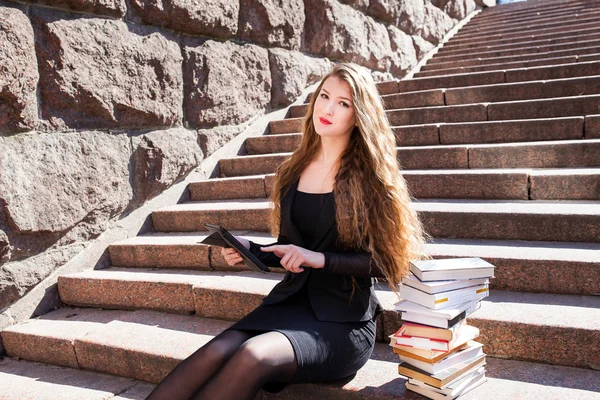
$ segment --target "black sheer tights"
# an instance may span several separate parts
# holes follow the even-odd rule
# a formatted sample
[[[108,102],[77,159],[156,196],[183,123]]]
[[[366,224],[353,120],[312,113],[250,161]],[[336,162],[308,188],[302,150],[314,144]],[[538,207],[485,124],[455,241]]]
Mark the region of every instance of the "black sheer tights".
[[[169,373],[145,400],[236,399],[253,399],[265,382],[287,382],[292,380],[296,372],[297,365],[293,348],[287,338],[279,332],[269,332],[253,336],[242,331],[228,330],[220,334],[183,361]]]

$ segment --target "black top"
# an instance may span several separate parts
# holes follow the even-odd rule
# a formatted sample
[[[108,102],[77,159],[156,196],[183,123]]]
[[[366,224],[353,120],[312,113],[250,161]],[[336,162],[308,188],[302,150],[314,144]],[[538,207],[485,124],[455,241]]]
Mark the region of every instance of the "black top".
[[[293,222],[296,226],[305,244],[310,247],[313,243],[315,233],[321,212],[325,204],[329,201],[333,201],[332,196],[333,192],[325,193],[309,193],[298,191],[293,202],[291,216]]]

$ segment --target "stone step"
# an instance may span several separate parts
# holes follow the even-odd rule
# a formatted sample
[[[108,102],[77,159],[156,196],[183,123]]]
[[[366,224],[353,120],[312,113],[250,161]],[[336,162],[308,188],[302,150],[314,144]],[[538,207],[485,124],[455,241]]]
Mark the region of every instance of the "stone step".
[[[434,258],[479,257],[495,265],[495,278],[491,283],[492,289],[527,292],[581,295],[600,295],[597,283],[600,278],[600,260],[597,255],[600,251],[600,243],[574,243],[465,239],[435,239],[427,244],[425,251]],[[173,262],[173,254],[190,248],[189,239],[179,234],[157,232],[122,241],[108,247],[113,266],[131,268],[158,268],[162,270],[180,269],[214,271],[250,271],[246,266],[228,266],[220,254],[220,248],[195,243],[206,237],[206,231],[187,233],[186,236],[195,238],[194,249],[204,254],[204,258],[182,256],[181,260]],[[269,244],[277,241],[266,232],[232,231],[234,235],[242,236],[260,244]],[[273,269],[274,272],[284,272],[279,269]]]
[[[483,11],[470,20],[475,26],[482,26],[486,24],[495,24],[501,21],[505,20],[507,24],[528,18],[537,18],[550,15],[571,14],[575,12],[585,14],[587,11],[596,9],[598,4],[593,1],[577,3],[575,4],[570,4],[556,5],[554,6],[548,5],[548,8],[540,8],[534,9],[530,8],[517,11],[505,12],[507,11],[501,12],[501,8],[496,8],[496,10],[487,9]]]
[[[174,269],[183,269],[213,271],[238,271],[249,270],[244,266],[229,266],[221,255],[219,247],[205,245],[200,243],[207,235],[207,231],[182,233],[174,232],[156,232],[127,239],[110,245],[108,249],[112,265],[116,267]],[[265,232],[255,232],[244,230],[231,230],[232,234],[245,237],[259,244],[267,244],[277,241]]]
[[[427,232],[434,238],[488,239],[575,242],[600,242],[600,203],[592,201],[545,201],[523,200],[421,200],[412,203],[413,208],[418,212]],[[266,200],[252,199],[254,200],[230,200],[203,202],[189,202],[166,207],[152,212],[152,219],[155,230],[161,232],[181,232],[204,231],[204,223],[218,223],[232,230],[250,230],[267,232],[270,206]]]
[[[519,82],[576,77],[590,76],[597,75],[600,68],[600,63],[592,61],[590,62],[574,63],[558,65],[521,68],[448,75],[442,75],[434,77],[424,77],[398,81],[398,92],[411,92],[441,88],[448,88],[474,86]]]
[[[589,35],[573,41],[557,44],[531,45],[525,46],[521,45],[503,49],[486,50],[474,52],[443,55],[438,54],[429,61],[427,65],[432,65],[442,63],[447,63],[453,61],[457,61],[475,59],[482,59],[503,57],[510,56],[518,56],[527,54],[546,53],[550,53],[556,51],[562,51],[566,49],[584,48],[593,44],[600,45],[600,33]]]
[[[503,35],[483,36],[469,40],[456,41],[450,40],[442,46],[448,50],[469,49],[487,46],[495,46],[505,44],[510,44],[514,46],[529,42],[533,40],[562,38],[575,35],[579,35],[584,33],[597,32],[598,27],[593,24],[586,24],[583,26],[578,25],[574,26],[567,26],[563,27],[562,31],[554,31],[530,32],[525,35],[517,36],[512,34]]]
[[[445,144],[497,143],[552,140],[581,139],[585,137],[592,138],[599,129],[593,121],[597,119],[596,115],[585,117],[565,117],[542,119],[531,119],[507,121],[492,121],[449,123],[400,126],[393,127],[397,146],[411,146]],[[292,152],[300,145],[301,133],[290,133],[259,136],[248,138],[245,143],[247,154],[251,155]],[[488,89],[483,85],[482,90]],[[583,124],[587,117],[587,124]]]
[[[515,63],[534,62],[540,62],[546,59],[556,60],[561,58],[574,57],[587,54],[595,54],[600,52],[600,46],[586,44],[585,47],[574,47],[566,50],[550,51],[531,54],[524,54],[511,56],[507,56],[483,58],[470,58],[464,57],[462,61],[453,61],[434,63],[429,63],[423,66],[420,71],[427,72],[438,70],[456,69],[460,67],[470,67],[496,65],[511,65]]]
[[[584,14],[588,15],[588,12],[593,12],[581,5],[556,9],[552,9],[545,12],[541,12],[529,13],[524,15],[511,17],[505,16],[496,17],[492,19],[485,20],[481,20],[477,17],[485,15],[480,13],[469,21],[469,23],[461,28],[461,33],[485,32],[484,28],[496,29],[506,26],[512,26],[525,23],[544,23],[550,21],[564,21],[568,22]]]
[[[535,81],[477,86],[473,86],[462,88],[452,88],[446,89],[443,98],[445,105],[451,105],[466,104],[484,102],[501,102],[521,100],[530,100],[537,99],[600,94],[600,75],[595,76],[571,78],[546,81],[542,80]]]
[[[155,386],[142,381],[157,383],[180,362],[226,327],[219,321],[189,316],[163,314],[150,311],[109,311],[73,308],[67,308],[55,311],[44,319],[28,322],[30,326],[15,333],[27,344],[54,336],[66,346],[70,345],[73,353],[82,354],[82,359],[75,368],[60,367],[32,362],[7,359],[0,361],[0,376],[7,385],[2,398],[6,400],[21,400],[28,398],[43,400],[90,399],[143,400]],[[536,400],[540,398],[568,398],[572,400],[597,399],[599,372],[580,368],[556,366],[488,357],[486,368],[487,382],[461,398],[466,400],[519,398],[525,400]],[[260,391],[256,400],[281,399],[322,399],[345,398],[378,400],[416,399],[417,395],[406,393],[403,378],[397,374],[398,359],[387,344],[376,344],[373,354],[365,366],[352,377],[335,383],[292,385],[276,395]],[[102,319],[98,314],[114,314],[102,323],[88,322]],[[25,345],[13,348],[18,353],[29,355]],[[82,370],[91,366],[92,371],[108,372],[113,376]],[[121,374],[135,377],[138,381],[120,377]],[[82,330],[84,326],[89,327],[89,333]],[[55,353],[52,347],[48,347],[51,353]],[[125,367],[133,363],[132,369]],[[529,377],[525,383],[523,376]]]
[[[569,32],[583,30],[581,29],[596,28],[598,25],[599,18],[595,17],[589,20],[581,21],[577,25],[557,24],[554,26],[542,27],[538,28],[535,25],[528,29],[520,29],[512,32],[496,33],[492,33],[484,36],[475,34],[471,35],[459,36],[458,33],[452,39],[452,44],[461,44],[469,42],[476,43],[493,43],[500,39],[515,38],[519,38],[528,35],[538,35],[562,32],[566,34]]]
[[[527,61],[521,61],[505,63],[491,64],[487,64],[475,66],[460,67],[426,71],[422,71],[415,73],[415,77],[430,77],[444,75],[461,74],[477,72],[492,71],[501,71],[509,69],[513,70],[517,69],[570,64],[589,61],[595,61],[599,58],[599,54],[591,54],[578,56],[577,55],[551,58],[543,58]]]
[[[542,168],[595,167],[600,166],[600,160],[598,156],[600,149],[600,139],[587,139],[585,140],[561,140],[517,143],[479,144],[463,145],[444,145],[397,147],[397,154],[401,165],[405,170],[424,169],[471,169],[494,168]],[[220,160],[221,177],[226,177],[267,174],[274,173],[279,165],[291,155],[291,153],[275,153],[277,154],[241,156]]]
[[[417,108],[478,103],[479,102],[495,102],[538,99],[600,94],[600,75],[549,80],[538,80],[526,82],[497,83],[486,85],[408,92],[383,96],[384,103],[387,110],[410,108]],[[289,114],[291,118],[299,118],[304,116],[308,109],[308,105],[291,106]]]
[[[416,199],[436,198],[441,199],[479,199],[534,200],[600,200],[600,168],[570,168],[566,169],[467,169],[445,170],[403,170],[402,174],[406,180],[411,194]],[[191,201],[267,198],[271,194],[273,174],[244,177],[220,178],[190,183]],[[176,261],[179,256],[174,254]],[[251,192],[249,188],[257,189]]]
[[[388,119],[393,126],[418,125],[445,122],[449,123],[526,119],[552,118],[561,117],[593,115],[600,113],[600,95],[584,95],[582,96],[552,98],[548,99],[518,100],[492,103],[479,103],[443,106],[435,106],[423,108],[409,108],[387,111]]]
[[[536,36],[528,36],[519,40],[507,40],[506,43],[501,43],[494,45],[485,45],[481,46],[469,44],[454,47],[445,45],[439,49],[434,58],[441,58],[460,55],[470,56],[475,53],[509,50],[513,48],[529,47],[532,48],[544,46],[560,45],[566,43],[575,42],[585,40],[594,40],[600,38],[600,28],[595,28],[576,32],[572,32],[567,36],[544,38],[539,38]]]
[[[590,8],[578,13],[566,13],[565,15],[553,18],[543,18],[531,21],[513,21],[503,24],[493,25],[484,24],[483,26],[476,26],[469,29],[460,29],[452,39],[479,38],[483,32],[486,36],[490,35],[503,34],[522,32],[526,34],[531,31],[535,31],[551,29],[559,29],[564,26],[569,26],[573,24],[584,24],[594,22],[598,22],[600,15],[600,8]]]
[[[521,15],[529,15],[540,12],[541,13],[550,11],[567,9],[580,6],[595,6],[595,0],[575,1],[550,1],[546,0],[538,1],[530,0],[525,3],[518,3],[504,4],[499,7],[486,8],[482,13],[476,16],[477,20],[481,20],[486,19],[491,21],[505,16],[514,17]]]
[[[144,400],[156,385],[127,378],[101,373],[79,369],[64,367],[8,358],[3,358],[0,362],[0,381],[3,387],[0,397],[3,400],[23,400],[27,399],[44,400]]]
[[[148,270],[109,269],[98,271],[89,271],[61,276],[59,280],[59,291],[62,301],[71,306],[98,307],[105,309],[143,309],[176,313],[195,313],[199,317],[230,321],[236,321],[248,313],[261,303],[262,299],[281,278],[281,274],[263,274],[255,272],[244,272],[232,273],[174,271],[166,274]],[[596,368],[600,350],[596,345],[600,337],[600,297],[498,291],[492,290],[489,298],[483,299],[481,309],[470,318],[470,323],[481,328],[482,341],[487,347],[488,354],[511,358],[587,368]],[[378,341],[387,342],[387,337],[399,328],[399,313],[394,310],[394,303],[399,300],[386,284],[378,284],[376,294],[384,307],[384,311],[378,323],[383,332]],[[1,332],[8,355],[15,354],[10,348],[14,347],[16,326]],[[563,355],[564,348],[569,348],[569,358]],[[90,340],[93,335],[87,334],[86,339]],[[551,343],[562,343],[552,347]]]

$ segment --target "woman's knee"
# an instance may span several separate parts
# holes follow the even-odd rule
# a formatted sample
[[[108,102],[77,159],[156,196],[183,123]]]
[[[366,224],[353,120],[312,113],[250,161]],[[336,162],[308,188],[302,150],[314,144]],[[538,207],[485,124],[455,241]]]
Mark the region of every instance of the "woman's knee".
[[[218,362],[222,363],[232,357],[248,337],[249,336],[242,332],[234,331],[226,331],[216,337],[196,352],[196,354],[209,362]]]

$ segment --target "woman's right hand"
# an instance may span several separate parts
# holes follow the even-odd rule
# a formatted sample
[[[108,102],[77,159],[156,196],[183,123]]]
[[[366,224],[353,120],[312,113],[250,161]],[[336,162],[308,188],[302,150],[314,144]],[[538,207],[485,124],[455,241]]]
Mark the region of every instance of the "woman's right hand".
[[[222,248],[221,253],[228,264],[228,265],[233,266],[243,263],[243,259],[238,251],[233,248]],[[250,249],[250,244],[248,240],[244,238],[239,237],[235,237],[246,249]]]

